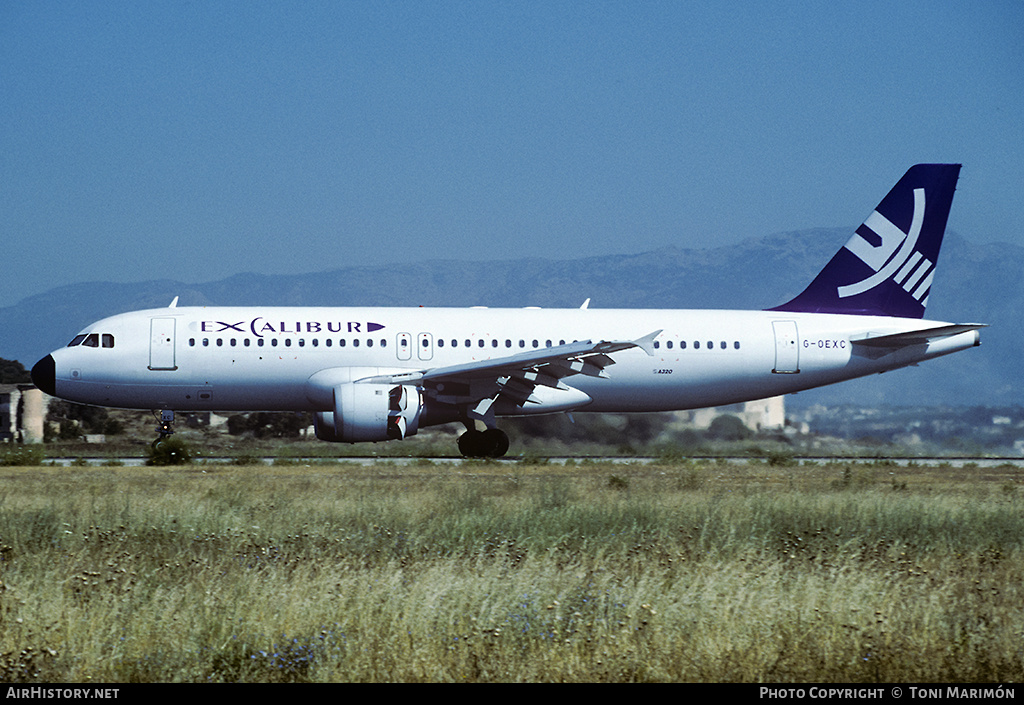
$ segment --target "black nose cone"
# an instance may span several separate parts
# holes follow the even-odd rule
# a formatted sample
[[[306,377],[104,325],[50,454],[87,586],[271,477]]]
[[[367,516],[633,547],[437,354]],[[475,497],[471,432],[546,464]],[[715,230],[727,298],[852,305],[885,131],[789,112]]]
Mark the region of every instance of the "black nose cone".
[[[51,396],[56,396],[55,391],[55,361],[51,355],[48,355],[34,365],[31,371],[31,377],[34,384],[38,389]]]

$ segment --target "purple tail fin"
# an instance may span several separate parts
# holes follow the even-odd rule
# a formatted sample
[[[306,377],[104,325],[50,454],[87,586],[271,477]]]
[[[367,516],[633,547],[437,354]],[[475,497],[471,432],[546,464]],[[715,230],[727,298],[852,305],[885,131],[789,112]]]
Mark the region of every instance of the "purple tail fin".
[[[843,247],[801,294],[787,303],[769,310],[795,312],[814,312],[923,318],[961,164],[920,164],[910,168]]]

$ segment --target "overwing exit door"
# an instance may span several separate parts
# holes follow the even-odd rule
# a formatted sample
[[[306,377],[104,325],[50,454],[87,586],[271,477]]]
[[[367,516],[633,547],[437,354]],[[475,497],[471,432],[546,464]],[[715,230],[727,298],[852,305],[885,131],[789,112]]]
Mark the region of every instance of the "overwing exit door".
[[[422,332],[418,334],[417,341],[418,342],[417,349],[419,360],[431,360],[433,355],[433,337],[431,333]]]
[[[410,333],[397,333],[396,349],[398,359],[405,361],[410,360],[412,356],[412,341]]]

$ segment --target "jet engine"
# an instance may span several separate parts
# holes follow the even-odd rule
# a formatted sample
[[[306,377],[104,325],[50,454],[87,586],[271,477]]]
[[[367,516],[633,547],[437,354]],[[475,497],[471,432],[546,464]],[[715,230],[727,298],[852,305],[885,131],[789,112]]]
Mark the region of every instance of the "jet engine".
[[[334,411],[316,412],[314,422],[316,436],[322,440],[334,442],[352,442],[398,440],[417,434],[423,403],[422,394],[416,386],[369,383],[343,383],[334,388]]]

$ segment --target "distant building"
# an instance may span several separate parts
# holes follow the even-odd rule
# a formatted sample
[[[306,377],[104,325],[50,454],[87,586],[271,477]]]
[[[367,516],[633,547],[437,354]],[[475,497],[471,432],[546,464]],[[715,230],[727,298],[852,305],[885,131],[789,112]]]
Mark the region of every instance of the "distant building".
[[[50,398],[31,384],[20,384],[16,385],[0,385],[0,442],[43,443],[45,422]]]
[[[785,429],[786,422],[784,396],[752,401],[726,406],[676,412],[675,415],[682,425],[699,430],[707,430],[715,418],[724,415],[733,415],[740,419],[747,428],[755,432]]]

